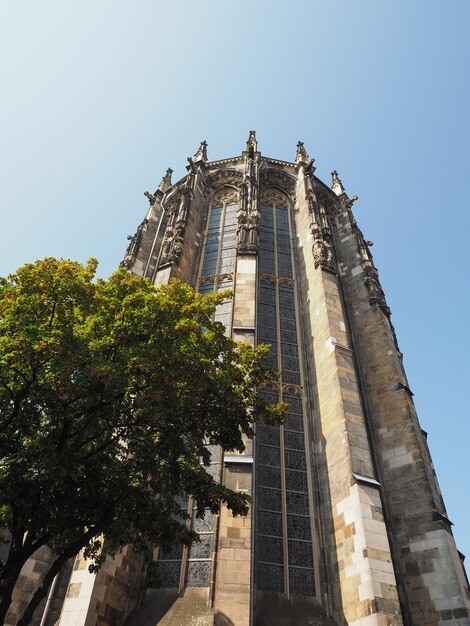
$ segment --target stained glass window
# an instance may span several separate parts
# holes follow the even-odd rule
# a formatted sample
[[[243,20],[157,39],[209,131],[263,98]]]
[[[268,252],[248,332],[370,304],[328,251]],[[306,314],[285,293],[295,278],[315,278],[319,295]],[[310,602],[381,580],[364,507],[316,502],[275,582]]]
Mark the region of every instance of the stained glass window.
[[[211,561],[201,561],[188,561],[186,583],[188,587],[208,587],[210,583],[211,567]]]
[[[303,414],[302,399],[295,391],[280,394],[271,388],[260,391],[263,398],[271,402],[282,399],[291,405],[284,425],[271,427],[259,423],[256,430],[255,565],[255,582],[259,590],[311,596],[315,595],[313,553]],[[261,205],[257,334],[259,343],[270,343],[271,349],[265,364],[280,371],[279,384],[301,385],[301,372],[296,314],[296,299],[293,267],[289,210],[286,201],[283,205],[265,203]],[[284,571],[289,572],[287,585],[284,576]]]
[[[313,569],[289,567],[289,586],[291,593],[300,595],[313,596],[315,592],[314,574]]]
[[[204,282],[200,282],[199,293],[208,293],[215,291],[231,290],[233,286],[233,274],[235,266],[236,248],[237,212],[238,204],[233,201],[219,203],[210,209],[203,249],[203,260],[200,278],[204,278]],[[231,323],[233,304],[232,300],[228,300],[217,306],[215,317],[215,321],[222,323],[226,329],[228,335],[231,330]]]
[[[158,574],[160,586],[164,588],[173,588],[179,586],[179,582],[181,567],[181,559],[176,561],[159,561],[158,566]]]
[[[255,577],[256,583],[259,589],[268,591],[283,592],[284,590],[284,569],[283,565],[275,565],[262,562],[259,559],[256,564]]]

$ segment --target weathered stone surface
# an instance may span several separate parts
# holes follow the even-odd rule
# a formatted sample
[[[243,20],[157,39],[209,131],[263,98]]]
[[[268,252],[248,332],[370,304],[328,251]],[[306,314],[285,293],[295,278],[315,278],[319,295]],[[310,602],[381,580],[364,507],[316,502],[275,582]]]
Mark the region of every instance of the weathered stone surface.
[[[330,188],[313,175],[315,170],[301,141],[297,147],[296,164],[261,156],[253,130],[241,156],[209,163],[204,142],[189,163],[187,176],[172,185],[168,173],[154,194],[146,194],[151,206],[130,242],[123,264],[132,272],[149,276],[156,286],[176,277],[198,288],[218,288],[222,281],[229,281],[235,297],[224,309],[225,323],[235,339],[255,345],[260,325],[258,300],[261,281],[272,286],[273,304],[280,318],[280,283],[295,291],[295,319],[282,328],[273,321],[272,343],[281,342],[282,333],[297,333],[300,384],[286,384],[282,376],[273,381],[274,393],[294,393],[303,406],[305,436],[296,439],[286,426],[279,430],[278,441],[294,441],[295,450],[280,446],[280,462],[267,461],[275,486],[266,495],[281,502],[282,513],[270,512],[277,536],[264,531],[273,546],[272,565],[279,566],[279,549],[284,554],[278,592],[259,589],[254,565],[261,534],[255,533],[258,505],[253,486],[257,480],[257,446],[249,442],[243,457],[227,452],[229,461],[215,469],[229,487],[255,495],[248,518],[234,518],[224,506],[215,518],[208,587],[189,587],[184,572],[178,588],[141,591],[139,558],[125,551],[94,576],[80,557],[60,574],[44,626],[52,626],[60,616],[60,626],[123,626],[192,626],[280,626],[349,624],[354,626],[469,625],[470,593],[460,557],[457,552],[424,434],[419,425],[386,299],[369,247],[351,212],[356,197],[349,198],[336,171]],[[289,516],[297,514],[287,507],[287,458],[298,459],[300,440],[307,453],[308,508],[312,539],[311,544],[315,591],[310,596],[291,593],[290,554]],[[231,227],[233,266],[212,276],[201,276],[211,209],[236,203],[236,222]],[[289,247],[277,242],[292,263],[292,277],[279,277],[275,262],[260,276],[260,258],[271,255],[262,236],[262,204],[287,205],[292,239]],[[51,556],[41,552],[25,566],[6,624],[11,625],[37,584]],[[218,241],[216,267],[220,269],[221,237]],[[183,553],[183,572],[189,555]]]

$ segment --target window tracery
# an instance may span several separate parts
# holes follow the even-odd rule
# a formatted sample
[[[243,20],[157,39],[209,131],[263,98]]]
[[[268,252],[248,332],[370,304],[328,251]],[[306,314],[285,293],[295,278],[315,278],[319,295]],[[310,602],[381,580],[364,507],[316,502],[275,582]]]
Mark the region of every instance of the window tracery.
[[[284,425],[267,426],[258,423],[256,433],[256,447],[255,580],[259,590],[311,596],[315,595],[311,513],[305,441],[296,306],[296,300],[290,220],[291,205],[286,196],[277,189],[271,188],[263,191],[261,198],[258,307],[258,319],[257,330],[259,343],[268,343],[272,346],[265,364],[279,371],[278,384],[263,388],[259,394],[271,403],[281,399],[291,405]]]

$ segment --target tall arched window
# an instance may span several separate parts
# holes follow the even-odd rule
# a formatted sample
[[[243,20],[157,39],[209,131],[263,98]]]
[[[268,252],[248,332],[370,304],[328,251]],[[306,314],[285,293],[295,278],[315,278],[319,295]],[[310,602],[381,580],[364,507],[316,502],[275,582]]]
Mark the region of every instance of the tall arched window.
[[[296,306],[296,291],[289,199],[275,189],[269,189],[262,194],[260,212],[259,286],[257,328],[257,342],[272,344],[267,363],[279,371],[279,378],[272,386],[260,391],[261,395],[271,402],[283,400],[291,405],[284,425],[271,427],[258,423],[256,432],[255,561],[255,582],[258,590],[278,592],[289,595],[315,596],[315,583],[312,534],[312,503],[306,447],[301,366],[299,356],[299,334]]]
[[[202,257],[202,264],[199,282],[199,293],[207,293],[225,290],[233,288],[233,276],[235,267],[238,196],[237,192],[231,188],[224,188],[215,195],[211,202],[206,227]],[[217,307],[215,319],[225,325],[227,334],[231,332],[232,300],[228,300]]]

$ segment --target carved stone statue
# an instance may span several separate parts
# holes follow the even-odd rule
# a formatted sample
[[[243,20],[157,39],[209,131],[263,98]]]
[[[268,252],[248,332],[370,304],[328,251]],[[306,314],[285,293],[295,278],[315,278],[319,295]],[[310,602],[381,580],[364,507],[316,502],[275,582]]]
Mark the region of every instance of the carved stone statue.
[[[375,276],[371,275],[372,274],[367,274],[364,279],[364,283],[368,289],[370,302],[372,304],[378,303],[382,295],[382,291]]]
[[[259,227],[260,215],[258,212],[254,212],[250,217],[249,225],[248,240],[247,247],[249,251],[254,252],[258,252],[259,246]]]
[[[171,227],[167,227],[163,241],[162,246],[162,251],[160,259],[160,264],[164,264],[164,263],[168,262],[173,239],[174,235],[174,231]]]
[[[314,242],[312,247],[314,259],[314,264],[316,268],[320,266],[325,269],[334,273],[335,269],[333,247],[331,236],[328,232],[322,232],[316,229],[313,231],[314,237]]]
[[[317,267],[324,262],[326,258],[325,253],[325,247],[322,239],[320,234],[316,234],[313,245],[313,252],[315,267]]]
[[[333,268],[334,259],[333,256],[333,249],[331,239],[332,238],[328,235],[324,235],[325,256],[325,260],[326,264],[332,268]]]
[[[380,283],[377,270],[371,265],[365,265],[364,268],[365,275],[364,279],[364,283],[369,293],[369,300],[371,304],[378,304],[381,306],[386,306],[385,297],[382,289]]]
[[[162,245],[162,253],[160,259],[160,265],[172,262],[178,261],[181,255],[183,250],[185,223],[179,220],[174,228],[170,227],[167,228]]]
[[[184,240],[183,238],[185,227],[185,223],[181,221],[176,223],[175,232],[173,239],[170,251],[169,260],[173,261],[177,261],[180,257],[183,249],[183,244]]]
[[[248,235],[247,216],[246,212],[242,210],[238,212],[237,216],[238,220],[237,233],[237,248],[239,252],[245,250],[248,243]]]

